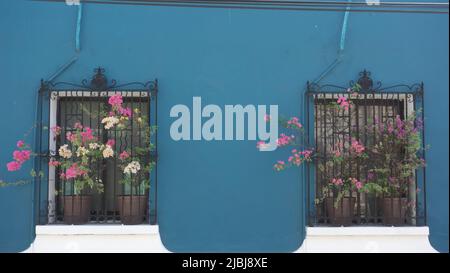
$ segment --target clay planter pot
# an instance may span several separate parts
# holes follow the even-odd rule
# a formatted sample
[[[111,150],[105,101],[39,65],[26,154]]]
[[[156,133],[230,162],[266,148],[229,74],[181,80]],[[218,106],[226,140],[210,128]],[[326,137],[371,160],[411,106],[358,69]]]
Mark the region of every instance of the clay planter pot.
[[[405,225],[406,223],[407,200],[407,198],[403,198],[395,197],[391,198],[386,196],[385,198],[381,198],[379,203],[382,207],[383,213],[383,224],[385,225],[392,226]]]
[[[340,202],[338,203],[336,209],[334,206],[334,199],[328,196],[325,200],[325,204],[328,218],[331,225],[338,226],[348,226],[352,224],[352,220],[354,216],[354,210],[356,199],[355,197],[346,197],[342,198]]]
[[[120,214],[122,224],[129,225],[135,225],[143,223],[148,203],[148,196],[144,195],[121,195],[116,197],[116,204]]]
[[[71,224],[75,225],[88,223],[90,214],[92,200],[92,196],[88,195],[82,195],[84,196],[76,195],[69,196],[62,196],[62,203],[64,207],[64,222],[67,224]]]

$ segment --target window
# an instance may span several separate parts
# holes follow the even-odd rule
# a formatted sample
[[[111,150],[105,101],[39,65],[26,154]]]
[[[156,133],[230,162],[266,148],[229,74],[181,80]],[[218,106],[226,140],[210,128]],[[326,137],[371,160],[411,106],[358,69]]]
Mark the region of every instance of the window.
[[[423,167],[424,157],[423,122],[423,85],[406,86],[402,85],[385,88],[374,88],[368,72],[364,71],[353,89],[342,88],[334,85],[308,85],[308,135],[318,155],[307,169],[309,192],[308,197],[309,225],[349,226],[354,225],[425,225],[425,175]],[[341,107],[337,102],[341,98],[350,103],[350,107]]]
[[[103,74],[103,69],[98,69],[90,85],[72,85],[78,89],[57,88],[60,84],[42,84],[39,100],[37,148],[41,151],[36,161],[36,168],[39,173],[36,177],[36,198],[38,206],[38,224],[127,224],[156,223],[156,108],[156,99],[157,81],[141,84],[142,89],[129,89],[130,85],[140,85],[136,83],[109,87],[105,86],[106,79]],[[103,118],[110,116],[111,111],[115,111],[108,101],[113,96],[119,96],[121,100],[120,109],[130,112],[116,117],[121,121],[108,129]],[[81,135],[88,130],[92,136],[91,141],[76,143],[70,140],[70,136]],[[66,146],[72,155],[66,159],[60,151]],[[137,162],[139,166],[134,171],[125,171],[126,167]],[[69,170],[74,164],[75,175],[69,177]],[[49,162],[65,162],[65,164],[49,164]],[[107,153],[105,147],[111,147],[112,151]],[[65,87],[68,83],[60,83]]]

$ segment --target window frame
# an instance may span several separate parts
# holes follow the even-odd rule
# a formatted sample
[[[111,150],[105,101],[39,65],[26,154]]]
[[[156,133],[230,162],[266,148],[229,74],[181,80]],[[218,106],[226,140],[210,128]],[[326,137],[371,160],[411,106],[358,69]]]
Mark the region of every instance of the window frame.
[[[55,187],[55,167],[48,166],[48,162],[52,156],[56,155],[57,143],[49,129],[57,125],[58,113],[58,98],[63,97],[107,97],[113,94],[120,93],[127,97],[136,98],[143,96],[148,97],[149,117],[150,126],[157,125],[157,101],[158,83],[157,79],[145,82],[132,82],[118,85],[115,80],[108,82],[104,73],[104,69],[99,67],[93,70],[95,73],[90,82],[86,80],[81,81],[81,84],[62,82],[46,82],[41,79],[41,85],[38,93],[37,108],[35,144],[37,149],[37,154],[34,164],[34,170],[39,174],[35,177],[34,198],[34,220],[37,225],[43,225],[52,224],[56,221],[55,206],[56,202]],[[149,190],[149,207],[144,224],[157,225],[157,130],[151,137],[151,141],[154,145],[154,149],[149,155],[149,160],[155,162],[154,168],[150,175],[150,180],[152,184]],[[85,225],[104,225],[104,223],[88,223]],[[122,224],[119,221],[114,224]]]
[[[307,82],[307,90],[305,93],[305,115],[306,133],[305,144],[309,147],[316,147],[315,129],[316,125],[315,109],[317,97],[321,96],[320,99],[336,100],[339,95],[344,95],[353,100],[360,96],[374,100],[381,104],[383,100],[389,100],[396,96],[402,96],[405,105],[404,108],[405,115],[415,110],[421,109],[420,116],[423,121],[424,115],[424,83],[409,85],[401,84],[384,87],[378,81],[374,87],[373,81],[370,77],[370,72],[364,70],[359,75],[360,77],[357,82],[361,88],[360,92],[356,95],[353,95],[348,92],[349,88],[355,85],[354,81],[349,81],[349,87],[344,87],[332,84],[326,84],[320,85],[316,83]],[[315,203],[317,188],[316,190],[317,180],[317,163],[314,161],[306,164],[304,177],[306,186],[305,198],[307,207],[306,211],[307,225],[311,227],[322,226],[330,226],[330,224],[319,224],[317,212],[317,208]],[[417,204],[415,209],[414,218],[415,224],[405,226],[422,226],[426,225],[426,181],[425,168],[416,171],[416,186],[423,190],[415,195]],[[422,140],[421,147],[425,148],[425,128],[421,131]],[[349,226],[367,227],[374,226],[369,224],[355,224],[353,223]],[[425,159],[425,150],[422,155]]]

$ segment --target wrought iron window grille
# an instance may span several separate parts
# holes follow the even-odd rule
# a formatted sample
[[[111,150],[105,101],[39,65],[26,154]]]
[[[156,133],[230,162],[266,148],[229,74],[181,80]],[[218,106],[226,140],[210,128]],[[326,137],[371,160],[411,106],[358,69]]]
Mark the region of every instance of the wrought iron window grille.
[[[315,148],[319,156],[306,165],[308,225],[313,226],[324,226],[379,225],[400,226],[409,225],[420,226],[426,224],[426,181],[425,168],[416,169],[413,175],[406,177],[399,176],[398,183],[400,188],[397,193],[381,193],[375,194],[350,190],[339,197],[337,192],[327,188],[332,177],[353,177],[362,182],[368,182],[373,176],[373,170],[384,170],[374,165],[360,163],[358,160],[343,162],[333,162],[335,145],[348,148],[351,144],[351,139],[358,139],[364,146],[377,143],[376,134],[369,134],[370,126],[374,125],[377,119],[380,123],[395,122],[398,115],[402,121],[415,115],[423,122],[424,118],[424,83],[409,85],[400,84],[384,87],[380,81],[374,82],[369,71],[364,70],[359,74],[359,78],[356,82],[350,81],[348,87],[330,84],[321,85],[308,82],[306,96],[306,128],[307,132],[306,145]],[[354,104],[347,111],[332,104],[340,97],[344,97]],[[425,160],[425,145],[424,124],[420,128],[420,149],[417,156]],[[400,146],[399,150],[394,152],[400,159],[407,152]],[[386,172],[398,172],[395,166]],[[351,88],[358,85],[358,92],[353,92]],[[348,152],[343,148],[342,152]],[[399,184],[405,180],[405,184]]]
[[[36,131],[35,146],[38,153],[34,163],[36,173],[44,174],[35,177],[35,216],[37,224],[57,224],[61,223],[76,224],[88,223],[105,224],[123,223],[128,224],[157,223],[157,132],[149,135],[150,140],[145,140],[144,130],[157,125],[157,101],[158,81],[132,82],[118,85],[115,79],[108,81],[102,67],[94,69],[94,74],[91,80],[82,80],[81,84],[66,82],[46,82],[42,80],[38,94]],[[101,179],[104,186],[104,193],[96,193],[92,191],[84,191],[75,198],[73,184],[60,179],[58,166],[49,166],[49,161],[58,157],[58,148],[67,143],[66,133],[74,131],[74,125],[77,121],[91,128],[96,136],[103,142],[111,138],[115,141],[114,150],[115,154],[125,150],[145,164],[154,162],[153,172],[140,172],[134,179],[150,180],[150,188],[139,185],[134,188],[120,182],[122,173],[117,156],[101,161],[89,166],[97,178]],[[130,118],[129,125],[122,129],[116,129],[106,130],[101,122],[102,115],[108,108],[108,98],[115,94],[121,94],[123,98],[123,105],[137,111],[149,122],[141,126]],[[139,154],[134,147],[138,147],[148,142],[153,144],[149,153]],[[60,136],[54,136],[50,129],[56,125],[62,127]],[[87,222],[79,218],[80,214],[87,214]]]

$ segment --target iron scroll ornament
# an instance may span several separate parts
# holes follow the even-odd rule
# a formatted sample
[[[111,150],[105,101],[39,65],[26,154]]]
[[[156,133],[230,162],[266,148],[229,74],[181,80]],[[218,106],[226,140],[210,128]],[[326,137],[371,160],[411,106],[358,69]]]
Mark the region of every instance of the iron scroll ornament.
[[[41,83],[39,93],[47,92],[50,93],[49,91],[58,89],[60,90],[69,89],[73,89],[75,88],[80,91],[97,91],[101,92],[106,91],[119,91],[129,89],[135,89],[146,90],[150,91],[150,96],[156,96],[158,91],[158,80],[156,79],[152,81],[142,82],[135,81],[118,85],[116,80],[112,79],[108,84],[108,80],[105,74],[105,69],[101,67],[94,68],[94,74],[90,80],[86,79],[83,79],[80,84],[62,81],[60,82],[44,81],[46,80],[41,79]]]
[[[423,82],[415,83],[411,85],[403,84],[398,84],[384,87],[381,81],[374,81],[371,77],[371,72],[365,69],[359,73],[359,77],[356,82],[353,80],[349,81],[349,85],[346,87],[337,85],[329,84],[325,84],[321,85],[317,83],[307,81],[307,94],[311,94],[325,92],[334,92],[339,93],[348,91],[352,87],[357,83],[361,87],[359,91],[361,93],[393,92],[400,90],[403,92],[414,94],[422,94],[424,90],[424,86]]]

